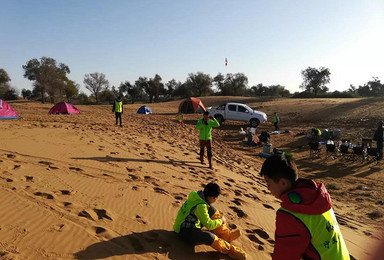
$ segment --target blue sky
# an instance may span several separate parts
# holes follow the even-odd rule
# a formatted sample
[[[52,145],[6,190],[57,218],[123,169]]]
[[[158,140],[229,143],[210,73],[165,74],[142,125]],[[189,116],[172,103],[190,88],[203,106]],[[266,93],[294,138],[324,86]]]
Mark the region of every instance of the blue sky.
[[[249,78],[249,87],[261,83],[265,85],[280,84],[292,92],[298,91],[302,80],[300,72],[308,67],[325,67],[331,70],[330,90],[346,90],[351,83],[356,86],[364,84],[374,76],[384,81],[384,0],[318,0],[244,0],[240,1],[214,0],[138,0],[134,1],[122,0],[40,0],[36,1],[20,0],[1,0],[0,19],[0,67],[6,70],[11,78],[11,85],[19,90],[23,88],[32,89],[32,82],[24,79],[22,66],[30,59],[48,56],[69,66],[71,73],[67,76],[81,85],[81,91],[90,94],[83,86],[84,75],[95,72],[104,73],[112,86],[118,87],[124,81],[134,82],[140,76],[153,77],[157,72],[165,83],[173,78],[184,83],[189,73],[204,72],[214,77],[219,73],[244,73]],[[224,66],[225,57],[229,66]]]

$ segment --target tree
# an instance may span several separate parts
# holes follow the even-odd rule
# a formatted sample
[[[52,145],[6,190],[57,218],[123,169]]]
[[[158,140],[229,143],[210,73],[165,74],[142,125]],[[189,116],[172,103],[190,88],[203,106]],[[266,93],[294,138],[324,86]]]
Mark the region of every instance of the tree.
[[[84,82],[86,89],[88,89],[94,96],[96,100],[96,103],[100,102],[99,101],[98,96],[101,91],[105,88],[109,86],[109,82],[106,78],[104,74],[102,73],[94,72],[96,73],[86,74],[84,77]]]
[[[22,89],[21,93],[23,97],[23,99],[29,99],[27,100],[31,99],[32,95],[32,91],[31,90],[23,89]]]
[[[196,74],[190,73],[185,83],[187,89],[190,89],[191,94],[195,96],[205,96],[209,95],[213,93],[212,88],[212,84],[213,80],[209,74],[205,74],[201,72],[197,72]]]
[[[316,97],[318,93],[324,93],[328,91],[329,90],[326,86],[330,81],[330,76],[331,74],[328,68],[320,67],[319,69],[308,67],[307,69],[302,71],[301,73],[304,81],[300,87],[306,90],[307,91],[313,92],[315,96]]]
[[[150,103],[152,103],[152,101],[153,97],[155,102],[159,102],[159,96],[162,91],[163,93],[164,86],[161,82],[162,79],[157,73],[153,79],[151,78],[148,82],[149,88],[151,89],[150,92],[153,95],[149,96],[150,100]]]
[[[141,84],[140,85],[141,81],[139,80],[137,80],[134,85],[130,85],[132,84],[128,81],[124,82],[126,83],[121,83],[119,90],[124,93],[126,92],[131,98],[132,105],[139,97],[143,96],[143,92]]]
[[[11,82],[11,80],[8,74],[4,69],[0,68],[0,85],[2,85],[9,82],[10,80]]]
[[[43,57],[39,60],[35,59],[29,60],[26,64],[22,66],[24,70],[24,77],[31,81],[35,81],[34,86],[39,93],[43,104],[44,103],[46,92],[50,97],[53,103],[55,94],[59,94],[62,95],[65,84],[67,79],[66,75],[70,73],[70,70],[68,66],[62,63],[57,64],[56,60],[52,58],[47,57]]]
[[[240,96],[244,95],[247,89],[248,79],[243,73],[235,73],[237,74],[228,73],[225,78],[224,83],[221,89],[220,89],[222,94],[224,95],[235,96]]]
[[[64,90],[67,101],[70,103],[72,98],[78,95],[80,87],[77,83],[71,80],[67,80],[66,85]]]
[[[218,75],[213,78],[213,82],[214,82],[217,88],[217,90],[218,90],[222,91],[220,90],[224,89],[224,82],[225,78],[223,74],[219,73]]]
[[[169,81],[165,84],[167,88],[166,93],[165,99],[167,100],[168,99],[172,97],[174,97],[174,93],[177,88],[181,85],[181,82],[178,82],[174,79],[173,79]]]

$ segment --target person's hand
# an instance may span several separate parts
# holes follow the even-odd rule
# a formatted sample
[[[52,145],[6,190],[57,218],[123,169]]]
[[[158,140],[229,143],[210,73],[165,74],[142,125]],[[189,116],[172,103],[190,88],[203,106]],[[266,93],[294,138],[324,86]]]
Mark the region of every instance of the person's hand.
[[[226,219],[224,215],[221,217],[221,219],[223,224],[227,223],[226,222]]]

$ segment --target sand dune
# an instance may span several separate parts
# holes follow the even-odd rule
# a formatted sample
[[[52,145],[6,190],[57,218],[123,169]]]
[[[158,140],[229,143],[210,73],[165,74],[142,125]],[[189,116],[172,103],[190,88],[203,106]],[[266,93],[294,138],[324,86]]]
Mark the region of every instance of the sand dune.
[[[234,244],[243,248],[248,254],[250,259],[269,259],[274,245],[274,220],[279,204],[269,193],[258,174],[263,161],[258,155],[262,148],[242,146],[236,132],[245,124],[227,121],[222,127],[214,130],[214,169],[210,170],[199,163],[197,151],[198,139],[194,126],[200,115],[185,115],[186,128],[179,128],[176,123],[177,101],[150,105],[155,115],[138,115],[134,113],[142,104],[126,105],[123,117],[124,128],[114,126],[114,118],[109,105],[89,106],[77,106],[82,113],[78,115],[47,115],[50,105],[31,102],[11,103],[21,116],[20,120],[0,122],[2,129],[0,139],[0,259],[229,259],[206,246],[191,247],[180,242],[172,231],[172,225],[178,209],[191,191],[199,189],[207,182],[216,181],[221,185],[224,193],[216,205],[226,216],[232,227],[240,228],[243,234]],[[286,134],[272,136],[273,146],[294,152],[303,175],[324,182],[330,191],[342,231],[351,255],[356,259],[369,259],[373,254],[372,248],[383,238],[378,228],[382,222],[382,217],[374,218],[371,214],[383,212],[383,164],[319,159],[309,160],[305,137]],[[253,99],[232,98],[246,102],[270,115],[276,110],[282,118],[281,128],[291,129],[295,132],[306,131],[315,125],[321,128],[340,128],[345,136],[350,136],[356,139],[373,135],[377,121],[384,113],[383,99],[277,100],[257,101]],[[206,106],[214,105],[231,98],[209,97],[203,99]],[[258,128],[273,130],[270,121]],[[372,104],[380,105],[381,109],[371,109]]]

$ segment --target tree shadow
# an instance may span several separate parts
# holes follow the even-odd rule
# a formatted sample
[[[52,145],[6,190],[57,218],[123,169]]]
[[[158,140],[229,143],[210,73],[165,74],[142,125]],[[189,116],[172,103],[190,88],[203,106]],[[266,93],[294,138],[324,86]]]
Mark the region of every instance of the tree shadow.
[[[176,260],[195,259],[229,259],[215,251],[195,253],[194,246],[183,242],[175,232],[161,229],[156,229],[138,233],[134,232],[130,234],[110,239],[111,240],[96,243],[89,246],[83,250],[79,251],[74,254],[75,259],[100,259],[117,256],[130,255],[137,255],[149,253],[156,253],[165,255],[170,259]]]
[[[101,162],[141,162],[146,163],[151,162],[163,164],[170,164],[174,166],[188,166],[202,168],[207,168],[203,166],[202,167],[200,161],[184,161],[172,159],[168,160],[164,160],[146,159],[125,158],[122,158],[106,156],[104,157],[71,157],[71,159],[82,160],[93,160]]]

